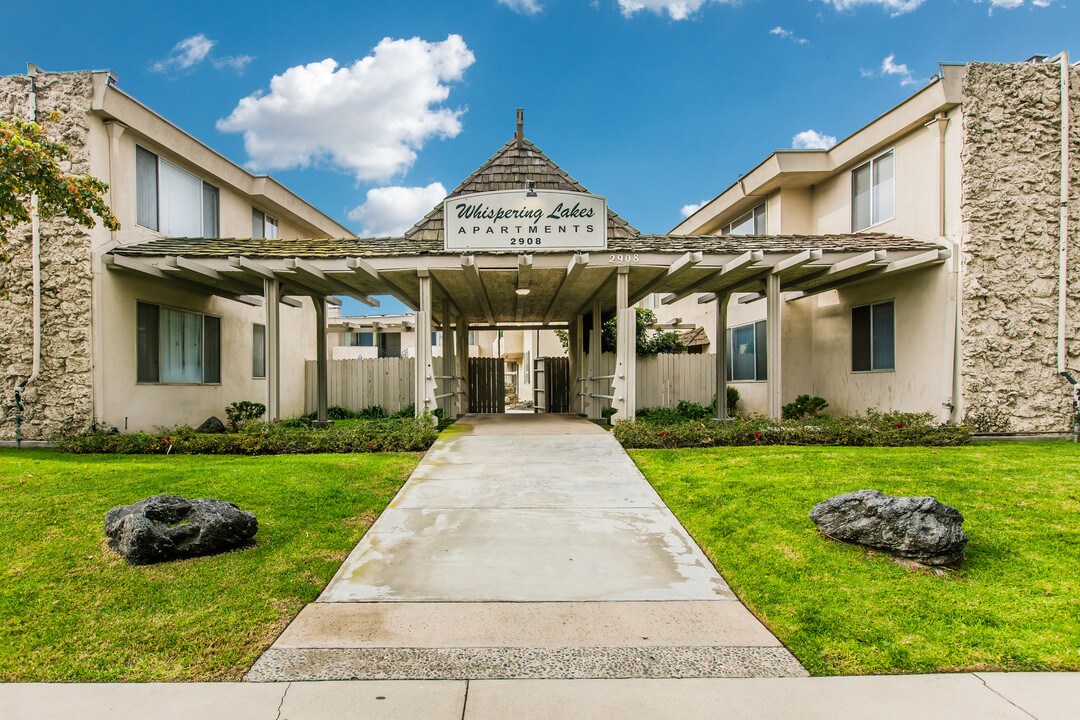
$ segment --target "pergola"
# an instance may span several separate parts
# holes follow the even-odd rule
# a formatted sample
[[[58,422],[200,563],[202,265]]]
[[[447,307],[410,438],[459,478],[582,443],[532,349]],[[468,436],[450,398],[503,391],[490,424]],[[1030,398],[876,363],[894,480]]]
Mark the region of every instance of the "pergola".
[[[628,234],[610,239],[604,252],[446,252],[438,239],[415,237],[329,240],[165,239],[116,248],[104,258],[108,270],[164,280],[198,292],[265,308],[267,334],[268,416],[278,417],[281,381],[279,308],[282,303],[298,306],[308,297],[316,310],[316,350],[319,419],[325,420],[327,403],[326,301],[340,294],[376,306],[375,295],[393,295],[413,309],[418,340],[415,385],[416,413],[431,410],[445,398],[451,413],[465,412],[469,330],[559,328],[569,330],[571,374],[581,389],[572,408],[599,419],[602,400],[609,400],[621,419],[635,416],[635,303],[651,293],[660,293],[666,305],[697,293],[699,303],[717,303],[714,345],[717,360],[718,418],[726,418],[726,309],[732,293],[748,293],[767,302],[769,415],[780,416],[782,324],[784,303],[844,286],[891,276],[945,262],[949,250],[933,244],[882,234],[699,237]],[[603,317],[617,316],[617,351],[615,376],[600,376],[598,352],[589,353],[590,368],[585,366],[585,333],[598,340]],[[436,327],[455,342],[444,341],[443,375],[434,372],[429,338]]]

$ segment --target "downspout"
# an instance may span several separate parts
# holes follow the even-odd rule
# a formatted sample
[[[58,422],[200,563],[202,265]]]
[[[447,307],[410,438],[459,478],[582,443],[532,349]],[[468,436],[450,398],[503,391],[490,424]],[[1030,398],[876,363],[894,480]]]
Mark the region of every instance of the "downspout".
[[[959,386],[958,375],[959,329],[960,325],[959,316],[960,302],[959,273],[961,258],[959,241],[953,241],[948,237],[947,216],[946,163],[947,159],[946,144],[946,131],[949,121],[947,114],[940,111],[925,127],[935,127],[938,135],[938,240],[948,247],[950,253],[946,282],[945,342],[946,348],[943,365],[944,387],[944,397],[942,405],[947,412],[946,421],[956,421],[958,411],[957,390]]]
[[[1068,51],[1064,51],[1058,55],[1061,72],[1060,84],[1061,90],[1061,167],[1060,190],[1059,245],[1058,329],[1058,339],[1057,356],[1059,373],[1066,373],[1066,317],[1067,283],[1068,215],[1068,205],[1070,185],[1070,156],[1069,152],[1070,128],[1070,68]]]
[[[35,191],[31,196],[31,235],[32,241],[31,250],[32,272],[32,361],[31,374],[20,382],[15,389],[15,404],[16,408],[15,427],[15,437],[17,446],[21,448],[22,435],[21,431],[23,403],[22,394],[26,387],[38,378],[40,371],[41,343],[41,274],[40,251],[40,219],[38,209],[38,196]],[[36,78],[40,71],[34,64],[28,62],[27,66],[30,83],[28,98],[31,120],[36,123],[38,118],[36,83]]]

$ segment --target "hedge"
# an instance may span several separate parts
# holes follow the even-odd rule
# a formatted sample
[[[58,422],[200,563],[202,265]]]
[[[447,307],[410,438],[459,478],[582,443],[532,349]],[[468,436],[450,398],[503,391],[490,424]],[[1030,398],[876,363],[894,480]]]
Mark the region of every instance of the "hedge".
[[[966,426],[937,423],[929,413],[906,413],[869,411],[865,414],[835,418],[824,416],[806,420],[790,420],[778,421],[760,417],[740,418],[722,422],[714,420],[688,420],[672,422],[657,422],[651,419],[618,421],[614,427],[614,435],[625,448],[681,448],[727,446],[778,445],[895,446],[954,446],[970,442],[970,431]]]
[[[206,434],[195,433],[189,428],[177,428],[170,432],[120,434],[103,432],[57,437],[57,448],[70,453],[178,454],[231,454],[254,455],[423,451],[432,446],[439,432],[431,422],[419,418],[375,420],[338,427],[319,428],[309,427],[288,427],[278,423],[254,423],[238,433]]]

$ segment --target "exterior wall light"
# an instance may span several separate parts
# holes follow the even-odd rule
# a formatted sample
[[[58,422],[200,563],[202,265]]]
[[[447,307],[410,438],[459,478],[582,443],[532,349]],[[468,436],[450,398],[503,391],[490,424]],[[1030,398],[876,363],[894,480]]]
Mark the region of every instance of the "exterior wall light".
[[[525,184],[526,192],[526,197],[536,197],[537,193],[535,189],[535,181],[531,180],[527,180]]]
[[[515,290],[517,295],[524,296],[530,294],[530,288],[526,287],[520,287]]]

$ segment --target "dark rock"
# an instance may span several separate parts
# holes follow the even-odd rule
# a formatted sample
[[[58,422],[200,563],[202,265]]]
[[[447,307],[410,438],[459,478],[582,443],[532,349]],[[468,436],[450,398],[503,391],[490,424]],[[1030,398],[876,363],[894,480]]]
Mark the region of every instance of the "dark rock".
[[[175,495],[158,495],[134,504],[112,508],[106,515],[105,532],[109,539],[109,546],[134,566],[182,558],[223,552],[249,542],[257,532],[258,522],[252,513],[241,510],[234,504],[214,499],[199,499],[189,500]]]
[[[962,529],[963,517],[959,511],[930,497],[893,497],[871,489],[834,496],[816,505],[810,513],[810,518],[824,534],[835,539],[877,549],[927,565],[952,565],[964,559],[967,537]]]
[[[195,432],[200,433],[224,433],[228,431],[220,419],[215,416],[211,416],[196,428]]]

